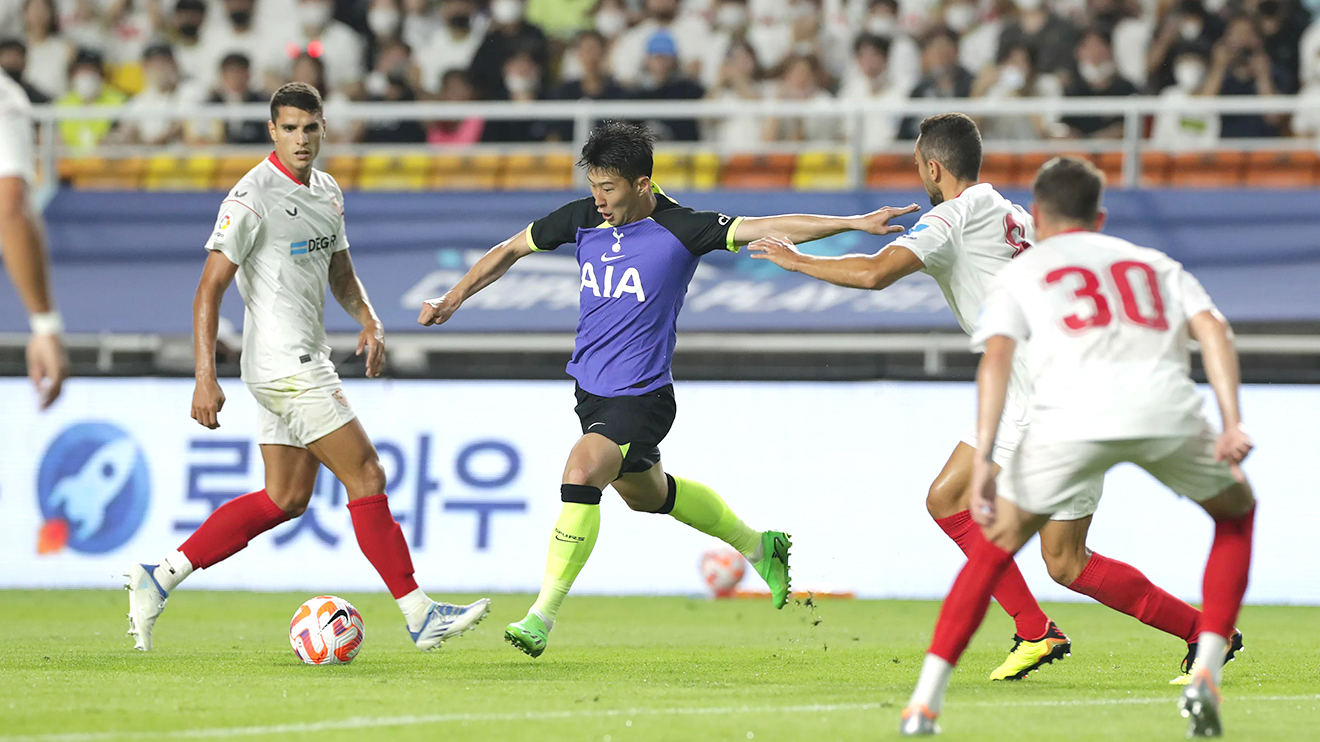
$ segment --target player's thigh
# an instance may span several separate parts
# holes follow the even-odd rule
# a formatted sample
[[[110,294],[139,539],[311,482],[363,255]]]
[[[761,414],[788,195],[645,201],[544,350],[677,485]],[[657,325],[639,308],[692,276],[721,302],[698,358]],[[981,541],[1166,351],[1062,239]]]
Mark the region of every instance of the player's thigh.
[[[1086,544],[1087,536],[1092,519],[1092,514],[1084,517],[1070,520],[1051,519],[1040,531],[1040,540],[1041,552],[1051,578],[1063,586],[1071,585],[1081,573],[1090,557],[1091,553]]]
[[[312,453],[305,448],[278,444],[261,444],[260,448],[265,470],[265,486],[268,497],[283,510],[294,517],[304,512],[313,493],[320,463]]]
[[[568,484],[592,486],[602,489],[618,477],[623,464],[624,454],[619,444],[597,433],[587,433],[581,437],[570,452],[563,474],[562,483]]]
[[[385,482],[384,471],[379,461],[377,452],[359,420],[353,419],[327,435],[307,444],[308,449],[344,484],[349,501],[385,493]]]
[[[1037,514],[1023,509],[1011,501],[999,496],[996,505],[996,519],[985,531],[984,535],[988,540],[1006,551],[1015,554],[1048,522],[1048,515]]]
[[[1104,473],[1121,459],[1121,454],[1106,442],[1078,441],[1045,441],[1032,436],[1029,430],[1014,455],[1008,460],[997,480],[998,494],[1026,511],[1064,521],[1077,520],[1091,515],[1098,504]]]
[[[628,506],[635,511],[654,513],[660,511],[668,500],[669,484],[661,464],[657,463],[644,472],[626,472],[611,484]]]
[[[968,509],[970,500],[969,490],[976,449],[965,442],[960,442],[955,448],[941,471],[930,486],[927,499],[927,510],[933,518],[938,519],[947,517]]]
[[[1228,463],[1216,460],[1215,449],[1216,436],[1207,422],[1199,433],[1185,437],[1148,439],[1134,444],[1134,462],[1179,495],[1200,504],[1213,514],[1223,512],[1226,518],[1244,514],[1254,504],[1249,486],[1236,480]]]

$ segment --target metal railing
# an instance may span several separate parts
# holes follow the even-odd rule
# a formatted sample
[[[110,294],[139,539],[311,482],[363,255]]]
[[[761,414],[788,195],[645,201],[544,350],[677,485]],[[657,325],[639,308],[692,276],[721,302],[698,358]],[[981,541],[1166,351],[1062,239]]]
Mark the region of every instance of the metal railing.
[[[856,189],[865,185],[867,158],[878,152],[911,152],[911,142],[900,142],[879,150],[867,149],[862,134],[866,116],[919,117],[955,110],[974,116],[1057,118],[1070,115],[1121,116],[1124,123],[1122,139],[1044,139],[1037,141],[986,141],[987,152],[1123,152],[1122,186],[1135,187],[1141,183],[1141,153],[1151,145],[1144,133],[1147,118],[1163,113],[1206,115],[1238,114],[1291,115],[1316,107],[1310,99],[1293,96],[1245,97],[1196,97],[1178,100],[1135,96],[1106,98],[1051,97],[1014,99],[914,99],[897,102],[843,99],[803,102],[781,101],[547,101],[532,103],[377,103],[345,102],[326,105],[326,118],[334,126],[342,122],[425,121],[477,118],[505,121],[572,121],[572,142],[530,145],[532,149],[577,152],[594,122],[611,118],[638,120],[693,119],[715,121],[737,118],[823,118],[840,120],[844,140],[785,143],[751,143],[739,147],[712,141],[662,144],[664,151],[714,151],[720,154],[749,153],[795,153],[804,151],[835,150],[847,155],[847,186]],[[270,112],[265,104],[203,105],[152,108],[36,106],[33,115],[41,131],[39,157],[45,173],[55,173],[58,157],[71,154],[54,136],[58,122],[84,120],[181,120],[204,121],[265,120]],[[356,145],[328,145],[327,153],[478,151],[529,150],[529,145]],[[1220,139],[1215,150],[1252,151],[1316,150],[1320,139],[1267,139]],[[221,152],[234,148],[180,145],[157,147],[121,145],[90,153],[101,156],[210,152]]]

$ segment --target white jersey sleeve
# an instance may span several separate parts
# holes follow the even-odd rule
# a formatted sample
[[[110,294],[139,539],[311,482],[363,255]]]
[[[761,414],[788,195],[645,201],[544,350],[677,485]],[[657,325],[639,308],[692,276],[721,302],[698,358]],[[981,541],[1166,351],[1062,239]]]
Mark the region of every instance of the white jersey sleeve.
[[[914,226],[891,243],[911,250],[922,262],[927,273],[938,274],[948,271],[957,257],[955,247],[955,229],[952,222],[954,215],[951,210],[941,210],[937,208],[922,216]]]
[[[326,176],[332,186],[335,195],[332,202],[332,206],[337,206],[339,213],[339,224],[337,232],[337,239],[332,250],[332,254],[349,249],[349,242],[346,233],[346,222],[344,200],[344,195],[337,182],[326,172]]]
[[[214,231],[205,246],[208,250],[220,252],[234,264],[241,266],[252,252],[261,239],[262,218],[255,209],[255,204],[247,204],[231,195],[222,203]]]
[[[1176,284],[1179,292],[1184,314],[1189,319],[1202,312],[1209,311],[1219,316],[1219,311],[1199,281],[1191,273],[1180,267]]]
[[[35,179],[33,142],[34,136],[30,103],[23,88],[6,75],[0,74],[0,177],[19,177],[30,183]]]
[[[1001,274],[1001,280],[997,280],[992,287],[980,312],[971,340],[971,347],[974,352],[983,352],[987,341],[993,336],[1006,336],[1020,343],[1030,338],[1030,326],[1023,306]]]

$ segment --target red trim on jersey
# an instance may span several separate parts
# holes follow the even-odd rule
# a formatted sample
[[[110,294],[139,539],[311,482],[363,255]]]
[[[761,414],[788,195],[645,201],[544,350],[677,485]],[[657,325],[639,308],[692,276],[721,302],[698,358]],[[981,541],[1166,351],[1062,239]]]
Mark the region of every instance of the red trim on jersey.
[[[255,210],[240,201],[233,199],[227,199],[221,203],[236,203],[246,208],[253,213],[260,219],[262,218]]]
[[[1093,232],[1094,230],[1083,228],[1078,227],[1074,227],[1057,232],[1051,236],[1056,236],[1073,233],[1084,232]]]
[[[309,185],[298,178],[295,174],[288,170],[280,160],[275,152],[272,152],[267,160],[272,163],[277,169],[291,180],[300,185],[307,186]]]
[[[941,216],[936,214],[931,213],[926,215],[928,216],[939,219],[945,223],[952,230],[952,225],[945,219]]]

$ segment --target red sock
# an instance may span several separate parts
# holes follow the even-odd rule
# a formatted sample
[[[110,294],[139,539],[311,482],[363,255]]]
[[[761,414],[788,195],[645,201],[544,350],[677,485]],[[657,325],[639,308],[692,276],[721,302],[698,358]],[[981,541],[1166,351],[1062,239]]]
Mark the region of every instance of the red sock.
[[[994,597],[1005,611],[1014,618],[1016,635],[1028,640],[1036,640],[1044,636],[1048,630],[1049,622],[1024,580],[1015,562],[1010,562],[998,584],[994,586]],[[980,529],[971,518],[969,509],[934,521],[970,558],[973,533],[980,535]]]
[[[1216,520],[1214,541],[1208,558],[1203,580],[1203,605],[1202,630],[1225,637],[1231,636],[1247,585],[1251,556],[1255,508],[1238,519]]]
[[[1188,642],[1194,641],[1199,633],[1201,616],[1199,611],[1155,585],[1140,571],[1128,564],[1093,553],[1078,578],[1068,586],[1071,590],[1091,597],[1106,606],[1133,617],[1148,625],[1176,636]]]
[[[1013,555],[986,540],[977,529],[972,535],[968,561],[957,577],[942,607],[929,651],[955,665],[972,637],[984,619],[994,587],[1007,567],[1013,563]]]
[[[357,540],[362,551],[381,576],[394,598],[398,599],[417,589],[418,585],[413,578],[413,567],[408,547],[399,524],[393,519],[385,493],[354,500],[348,504]]]
[[[233,499],[216,509],[203,523],[179,548],[195,569],[205,569],[231,556],[246,547],[252,538],[288,520],[290,516],[270,499],[265,488]]]

